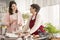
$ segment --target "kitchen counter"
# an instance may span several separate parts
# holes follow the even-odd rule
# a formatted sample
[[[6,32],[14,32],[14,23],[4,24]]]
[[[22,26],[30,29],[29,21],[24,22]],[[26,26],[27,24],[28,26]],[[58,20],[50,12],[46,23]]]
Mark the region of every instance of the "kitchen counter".
[[[53,38],[50,40],[60,40],[60,38]]]

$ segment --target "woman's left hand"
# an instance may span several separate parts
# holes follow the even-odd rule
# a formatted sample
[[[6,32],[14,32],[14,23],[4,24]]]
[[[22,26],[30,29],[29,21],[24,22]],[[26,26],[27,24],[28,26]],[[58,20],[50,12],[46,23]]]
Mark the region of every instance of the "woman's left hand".
[[[28,36],[26,37],[30,36],[30,33],[28,32],[23,33],[26,35],[23,36]]]
[[[17,24],[20,26],[22,26],[22,23]]]
[[[33,33],[33,38],[39,38],[39,35],[34,35]]]

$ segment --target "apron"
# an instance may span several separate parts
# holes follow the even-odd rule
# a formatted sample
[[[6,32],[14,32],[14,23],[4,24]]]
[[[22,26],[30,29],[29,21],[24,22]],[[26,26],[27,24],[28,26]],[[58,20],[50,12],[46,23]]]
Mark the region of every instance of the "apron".
[[[33,33],[32,32],[32,36],[33,34],[36,35],[40,34],[38,32],[38,30],[41,30],[41,32],[45,32],[44,27],[43,25],[39,25],[41,26]],[[36,15],[34,20],[32,20],[32,17],[29,23],[29,28],[32,29],[34,25],[36,20],[37,14]]]

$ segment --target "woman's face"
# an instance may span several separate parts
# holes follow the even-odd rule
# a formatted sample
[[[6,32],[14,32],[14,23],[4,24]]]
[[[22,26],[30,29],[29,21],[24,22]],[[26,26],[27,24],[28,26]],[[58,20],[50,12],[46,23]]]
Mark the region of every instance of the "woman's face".
[[[32,6],[30,9],[30,13],[32,13],[32,15],[35,11],[35,10]]]
[[[12,8],[11,6],[12,10],[17,10],[17,5],[16,4],[12,4]]]

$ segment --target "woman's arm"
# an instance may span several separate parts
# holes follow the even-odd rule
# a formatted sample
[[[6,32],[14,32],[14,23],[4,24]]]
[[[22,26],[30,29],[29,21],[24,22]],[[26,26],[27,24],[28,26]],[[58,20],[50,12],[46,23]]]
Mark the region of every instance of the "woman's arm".
[[[4,17],[4,21],[3,19],[5,25],[8,26],[10,26],[10,17],[9,13],[6,13]]]
[[[26,32],[30,30],[29,25],[29,21],[30,23],[31,16],[29,16],[29,18],[26,24],[23,28],[23,32]]]
[[[18,16],[18,24],[21,26],[23,26],[24,22],[23,18],[21,13],[19,11]]]

